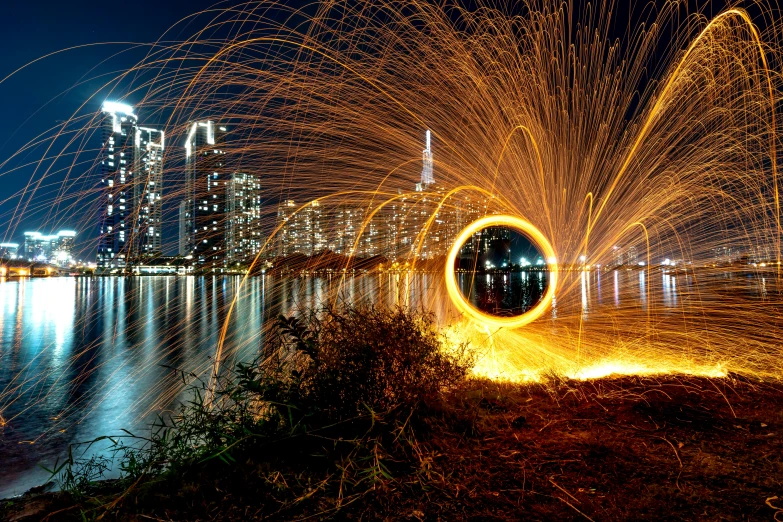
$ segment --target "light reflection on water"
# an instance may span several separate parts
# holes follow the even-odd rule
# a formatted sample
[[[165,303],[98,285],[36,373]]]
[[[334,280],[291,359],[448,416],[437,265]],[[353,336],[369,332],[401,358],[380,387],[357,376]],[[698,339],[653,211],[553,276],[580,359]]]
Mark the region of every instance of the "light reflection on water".
[[[548,286],[549,274],[543,271],[499,272],[491,273],[477,273],[470,271],[457,273],[457,285],[466,300],[479,310],[496,316],[511,316],[525,313],[537,304],[545,293]]]
[[[0,460],[3,470],[0,476],[0,497],[18,494],[48,477],[36,464],[50,465],[67,453],[68,444],[127,429],[138,430],[147,425],[153,411],[172,403],[182,388],[182,382],[173,369],[206,376],[229,305],[240,287],[241,277],[138,277],[134,278],[65,278],[0,280],[0,418]],[[433,275],[397,275],[389,276],[302,278],[276,278],[269,276],[248,279],[236,304],[226,342],[236,359],[250,359],[258,354],[263,343],[263,324],[269,318],[323,305],[328,293],[338,290],[341,301],[376,303],[381,293],[385,303],[411,305],[433,291]]]
[[[0,414],[5,421],[0,421],[0,498],[20,493],[48,478],[38,464],[50,465],[67,453],[68,444],[118,432],[122,428],[139,431],[148,423],[151,413],[172,404],[182,389],[182,381],[174,369],[206,376],[229,305],[239,290],[241,277],[139,277],[131,278],[67,278],[0,280]],[[352,277],[336,274],[330,277],[249,277],[236,303],[226,342],[238,360],[256,357],[264,343],[263,326],[273,317],[319,306],[336,294],[338,301],[427,307],[443,318],[454,312],[443,293],[441,274],[376,274]],[[645,310],[651,305],[656,313],[679,310],[695,294],[693,275],[621,269],[610,273],[590,272],[564,274],[563,287],[573,299],[557,295],[549,317],[590,321],[591,315],[605,308],[616,310]],[[731,284],[731,292],[763,298],[778,289],[776,279],[725,274],[715,278]],[[542,290],[544,281],[535,281]]]

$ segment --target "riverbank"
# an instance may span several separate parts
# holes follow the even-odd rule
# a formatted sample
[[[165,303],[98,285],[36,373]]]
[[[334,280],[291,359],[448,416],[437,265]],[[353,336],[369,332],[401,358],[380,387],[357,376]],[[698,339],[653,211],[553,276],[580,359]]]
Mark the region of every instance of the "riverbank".
[[[625,378],[581,382],[564,380],[543,385],[512,385],[470,380],[449,392],[409,422],[415,423],[415,468],[389,458],[377,477],[366,476],[368,488],[340,496],[339,477],[332,466],[315,454],[298,462],[214,462],[184,475],[142,478],[131,484],[101,483],[77,503],[65,493],[44,493],[3,502],[1,515],[9,520],[82,520],[82,516],[107,520],[222,520],[326,518],[376,520],[766,520],[783,517],[783,390],[780,385],[754,382],[742,378],[710,379],[687,377],[655,378]],[[324,446],[333,446],[334,440],[323,438]]]

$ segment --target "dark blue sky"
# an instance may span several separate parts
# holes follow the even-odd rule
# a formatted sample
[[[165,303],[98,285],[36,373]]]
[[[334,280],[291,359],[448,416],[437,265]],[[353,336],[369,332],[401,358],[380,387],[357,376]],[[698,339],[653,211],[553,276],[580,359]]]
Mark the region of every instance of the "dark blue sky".
[[[25,186],[32,176],[32,168],[8,171],[25,162],[40,158],[43,151],[37,150],[1,165],[29,141],[72,115],[83,101],[98,91],[102,83],[98,78],[76,87],[81,78],[94,78],[102,74],[113,77],[137,63],[146,53],[146,48],[129,51],[131,44],[98,45],[64,52],[35,63],[0,84],[0,120],[4,124],[0,133],[0,240],[20,240],[24,229],[53,226],[69,226],[66,222],[43,223],[45,212],[25,212],[9,231],[9,220],[14,211],[13,202],[1,203]],[[118,4],[95,0],[0,0],[0,47],[3,51],[0,61],[0,79],[28,63],[49,53],[75,46],[108,42],[153,43],[168,29],[188,15],[214,6],[227,7],[244,3],[240,0],[228,0],[218,3],[214,0],[135,0]],[[625,0],[619,0],[611,30],[618,36],[636,27]],[[182,40],[192,35],[197,26],[182,23],[166,36],[166,40]],[[705,14],[716,14],[724,5],[723,0],[707,1],[687,0],[691,10],[698,4],[706,5]],[[92,109],[97,111],[101,100],[98,96]],[[289,4],[302,4],[302,0],[289,0]],[[122,51],[127,51],[118,56],[111,56]]]
[[[0,5],[0,46],[4,50],[0,68],[2,77],[31,61],[50,53],[75,46],[107,42],[154,42],[171,26],[187,15],[215,4],[215,0],[135,0],[130,3],[123,3],[121,9],[112,10],[110,2],[91,0],[62,1],[48,0],[27,1],[21,0],[4,0]],[[0,112],[4,122],[21,122],[60,92],[74,85],[81,76],[88,73],[90,69],[116,52],[127,49],[129,45],[102,45],[66,52],[40,61],[0,85]],[[128,53],[101,67],[101,71],[120,70],[134,64],[140,53]],[[48,109],[44,118],[54,124],[57,111]],[[184,35],[178,30],[171,34],[172,38]]]
[[[58,1],[52,0],[1,0],[0,5],[0,48],[4,50],[0,62],[0,79],[32,61],[53,52],[75,46],[108,42],[154,43],[170,27],[188,15],[215,5],[215,0],[138,0],[119,4],[95,0]],[[115,73],[131,67],[145,55],[146,49],[128,51],[133,46],[126,44],[106,44],[68,51],[38,61],[0,83],[0,120],[4,124],[0,139],[0,163],[5,161],[36,136],[71,116],[85,99],[99,90],[102,81],[96,80],[74,87],[83,78],[93,78],[103,73]],[[24,187],[33,173],[29,168],[7,173],[12,168],[24,162],[25,157],[12,160],[0,170],[0,202]],[[9,239],[20,240],[23,229],[40,227],[41,216],[34,212],[26,214],[13,232],[8,231],[10,204],[0,206],[0,241]],[[167,39],[185,38],[194,31],[183,23],[168,35]],[[27,162],[41,156],[40,150],[28,155]],[[122,51],[126,51],[115,57],[111,56]]]

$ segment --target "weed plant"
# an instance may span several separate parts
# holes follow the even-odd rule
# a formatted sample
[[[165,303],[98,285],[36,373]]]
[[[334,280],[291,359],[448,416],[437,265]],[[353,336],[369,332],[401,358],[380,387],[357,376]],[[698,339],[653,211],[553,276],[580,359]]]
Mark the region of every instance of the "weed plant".
[[[440,392],[463,382],[474,361],[467,346],[445,346],[432,315],[403,309],[349,308],[319,310],[299,317],[279,317],[262,357],[248,363],[240,363],[212,389],[202,380],[191,381],[188,399],[174,415],[159,416],[147,438],[126,431],[119,437],[102,437],[86,444],[109,443],[111,459],[119,467],[124,494],[108,505],[109,510],[134,488],[164,480],[181,487],[186,480],[249,477],[236,487],[273,490],[277,510],[318,497],[330,499],[321,508],[334,511],[378,487],[422,486],[429,469],[429,458],[420,445],[418,433],[428,425],[420,420],[420,413],[437,403]],[[106,457],[74,458],[72,451],[67,460],[49,470],[63,488],[77,500],[87,497],[109,468]]]

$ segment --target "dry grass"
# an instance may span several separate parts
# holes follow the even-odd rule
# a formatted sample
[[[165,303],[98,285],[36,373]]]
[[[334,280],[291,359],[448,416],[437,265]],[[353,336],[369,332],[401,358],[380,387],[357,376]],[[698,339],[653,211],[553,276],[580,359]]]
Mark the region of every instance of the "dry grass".
[[[231,467],[215,462],[185,475],[143,481],[119,496],[110,483],[95,491],[91,500],[75,505],[59,494],[37,498],[32,520],[61,509],[48,520],[81,519],[82,513],[105,520],[245,520],[249,519],[470,520],[766,520],[783,517],[783,461],[783,389],[734,377],[725,379],[681,378],[627,378],[521,386],[480,381],[468,382],[424,406],[404,421],[400,434],[409,438],[408,461],[394,464],[395,454],[378,455],[378,461],[387,463],[389,474],[368,482],[367,488],[346,495],[340,482],[341,466],[369,467],[368,463],[340,462],[324,463],[315,455],[311,467],[303,459],[287,465],[285,460],[249,461]],[[23,512],[25,500],[4,508],[7,518]],[[323,439],[323,448],[328,455],[335,439]],[[266,451],[273,456],[277,450],[271,445]]]

